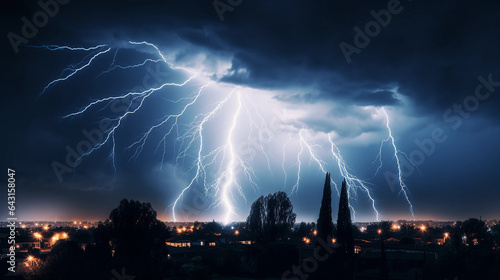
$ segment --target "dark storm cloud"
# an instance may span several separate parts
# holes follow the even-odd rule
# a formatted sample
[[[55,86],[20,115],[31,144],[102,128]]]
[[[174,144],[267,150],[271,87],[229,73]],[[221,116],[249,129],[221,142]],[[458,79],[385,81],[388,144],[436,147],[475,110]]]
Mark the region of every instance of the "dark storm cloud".
[[[210,1],[106,1],[86,2],[69,2],[52,21],[35,41],[47,38],[65,42],[69,40],[93,42],[147,39],[167,47],[181,40],[211,51],[223,51],[235,54],[230,74],[221,79],[225,81],[265,88],[281,88],[294,85],[317,85],[324,94],[347,99],[357,98],[356,93],[370,85],[372,90],[385,87],[389,84],[399,84],[401,93],[410,97],[423,109],[447,106],[471,92],[477,76],[496,72],[498,64],[500,35],[496,31],[500,26],[500,20],[497,16],[498,6],[495,2],[485,1],[473,5],[467,2],[400,1],[401,12],[392,15],[389,23],[360,53],[351,55],[352,63],[348,64],[339,46],[342,41],[354,46],[355,26],[363,30],[366,24],[374,19],[370,11],[386,10],[388,1],[373,3],[366,1],[354,1],[347,3],[332,3],[328,1],[245,1],[232,12],[225,12],[224,22],[220,22],[216,12]],[[10,15],[10,29],[19,29],[21,23],[17,18],[24,13],[28,15],[36,6],[28,10],[17,11]],[[353,92],[345,90],[345,86],[351,86]],[[246,69],[242,75],[240,69]]]
[[[381,90],[383,91],[367,92],[363,93],[355,97],[354,99],[358,105],[373,105],[377,106],[392,105],[396,105],[400,104],[400,99],[399,101],[395,93],[391,91],[387,91]]]
[[[149,40],[167,48],[179,44],[184,47],[196,47],[215,53],[229,53],[234,55],[229,73],[219,79],[223,81],[263,88],[278,88],[314,86],[324,96],[356,103],[362,100],[362,105],[398,105],[397,98],[368,96],[363,93],[387,88],[391,85],[399,85],[399,93],[409,97],[417,106],[416,111],[441,114],[443,109],[473,93],[478,75],[492,75],[500,81],[498,70],[500,39],[498,31],[500,23],[498,4],[492,1],[484,1],[475,3],[450,1],[399,1],[400,12],[392,15],[389,24],[380,31],[360,53],[351,55],[352,62],[348,64],[339,46],[342,41],[354,46],[355,26],[363,30],[366,24],[374,20],[371,11],[387,10],[388,1],[377,2],[361,1],[334,3],[327,1],[245,1],[231,12],[224,13],[224,22],[220,22],[216,12],[210,1],[122,1],[76,2],[68,4],[45,33],[36,39],[65,42],[85,40],[89,43],[107,42],[111,43],[127,40]],[[483,114],[496,114],[490,102]]]

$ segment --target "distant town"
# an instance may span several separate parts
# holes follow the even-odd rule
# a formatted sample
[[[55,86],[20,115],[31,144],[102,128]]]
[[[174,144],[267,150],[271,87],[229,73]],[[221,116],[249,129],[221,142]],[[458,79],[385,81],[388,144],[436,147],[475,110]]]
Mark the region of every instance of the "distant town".
[[[377,259],[381,252],[380,241],[382,234],[384,235],[385,248],[389,261],[399,259],[403,256],[406,261],[413,264],[398,272],[397,275],[421,275],[421,269],[426,263],[432,264],[438,261],[440,248],[452,242],[451,238],[454,233],[454,229],[460,221],[412,221],[400,220],[396,221],[368,222],[353,222],[355,253],[367,259]],[[89,246],[95,245],[94,230],[109,221],[98,222],[76,221],[23,221],[16,224],[16,261],[17,272],[6,275],[13,277],[26,274],[35,263],[46,260],[55,244],[61,240],[73,240],[84,250]],[[163,222],[171,234],[165,243],[168,249],[168,258],[193,258],[197,256],[208,258],[220,247],[231,246],[249,246],[256,242],[247,229],[246,222],[235,222],[228,225],[223,225],[214,221],[210,222],[195,222]],[[313,256],[316,244],[314,241],[317,234],[316,223],[295,223],[287,239],[289,244],[294,244],[298,249],[297,262],[302,263]],[[8,253],[9,247],[7,243],[8,231],[8,222],[2,221],[0,225],[0,236],[1,260],[9,259]],[[484,223],[488,232],[499,228],[499,221],[495,219],[491,220],[485,220],[473,219]],[[376,264],[365,263],[362,268],[358,268],[358,275],[363,275],[364,270],[368,275],[378,268]],[[479,245],[480,240],[473,239],[471,244],[464,233],[459,242],[466,246],[473,245]],[[498,251],[498,243],[491,248]]]

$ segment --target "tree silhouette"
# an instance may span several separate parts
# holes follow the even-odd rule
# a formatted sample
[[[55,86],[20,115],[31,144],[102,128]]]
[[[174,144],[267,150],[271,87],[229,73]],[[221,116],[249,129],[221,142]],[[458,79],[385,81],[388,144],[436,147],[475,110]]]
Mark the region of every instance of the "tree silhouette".
[[[494,243],[486,225],[483,221],[474,218],[461,222],[456,222],[451,232],[450,237],[452,246],[446,246],[441,249],[438,261],[437,263],[441,279],[456,277],[459,279],[500,279],[500,275],[498,259],[498,255],[492,247]]]
[[[332,217],[331,196],[330,173],[326,173],[325,186],[324,184],[323,194],[319,216],[317,223],[317,238],[319,238],[323,241],[329,243],[331,242],[331,238],[333,233],[333,222]]]
[[[488,232],[488,227],[484,221],[472,218],[463,222],[460,232],[466,237],[466,243],[470,246],[477,245],[490,247],[492,244],[491,236]]]
[[[278,240],[282,240],[291,229],[295,223],[296,215],[293,211],[293,205],[285,192],[276,192],[265,197],[261,196],[252,204],[249,216],[247,218],[247,227],[257,241],[270,242]]]
[[[500,246],[500,224],[497,224],[492,227],[491,228],[492,235],[496,246]]]
[[[326,173],[326,175],[319,215],[317,222],[317,233],[316,238],[317,248],[320,248],[326,244],[332,245],[332,240],[334,227],[332,217],[332,210],[331,203],[332,205],[330,178],[330,173]],[[327,280],[334,279],[337,274],[335,267],[335,261],[333,256],[328,250],[322,249],[321,254],[326,254],[327,258],[318,263],[318,268],[311,276],[311,280]]]
[[[84,253],[82,248],[76,242],[68,240],[59,240],[52,248],[49,255],[42,265],[32,268],[32,272],[24,276],[28,279],[45,280],[73,280],[86,279],[83,268],[84,268]]]
[[[265,211],[264,206],[265,200],[264,196],[260,196],[257,200],[253,202],[251,206],[250,213],[247,219],[247,228],[251,233],[254,240],[261,241],[263,237],[263,233],[264,229],[263,225],[265,221]]]
[[[342,183],[341,193],[340,198],[337,225],[337,243],[338,241],[337,256],[339,261],[338,265],[340,265],[339,278],[342,279],[353,279],[354,246],[354,241],[352,227],[352,223],[350,213],[348,197],[345,178]]]
[[[205,232],[210,235],[214,234],[218,234],[222,232],[222,228],[223,229],[221,225],[213,220],[212,222],[208,223],[205,227]]]
[[[108,221],[104,223],[99,222],[98,227],[93,229],[94,242],[86,244],[85,251],[86,265],[85,270],[87,274],[87,279],[99,279],[101,275],[106,275],[110,270],[109,265],[112,258],[112,251],[110,246],[109,225]]]
[[[341,254],[345,254],[348,256],[352,256],[354,253],[354,244],[350,211],[345,178],[342,183],[341,193],[340,198],[338,215],[337,226],[337,241],[339,246],[338,250]]]
[[[161,279],[161,264],[167,257],[167,251],[165,242],[169,235],[168,230],[164,223],[158,220],[156,211],[153,210],[150,203],[143,203],[136,201],[124,199],[117,208],[112,211],[110,215],[109,232],[115,252],[115,260],[120,266],[125,266],[131,275],[137,275],[137,279]]]

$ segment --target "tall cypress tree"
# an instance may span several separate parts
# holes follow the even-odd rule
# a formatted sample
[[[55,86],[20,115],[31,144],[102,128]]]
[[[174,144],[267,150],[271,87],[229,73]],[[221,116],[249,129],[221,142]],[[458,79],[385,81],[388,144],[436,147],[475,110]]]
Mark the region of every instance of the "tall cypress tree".
[[[326,173],[326,176],[321,205],[319,216],[317,223],[317,238],[319,238],[326,243],[331,242],[331,238],[333,233],[333,222],[332,217],[331,196],[330,173]]]
[[[330,174],[326,173],[325,183],[323,191],[323,194],[319,216],[317,223],[317,234],[316,239],[318,244],[327,244],[332,245],[333,228],[332,209],[331,205],[332,201],[331,195]],[[310,279],[313,280],[327,280],[334,279],[335,273],[334,264],[334,260],[331,255],[331,251],[327,252],[329,251],[320,253],[323,254],[328,253],[329,255],[327,259],[324,259],[318,263],[318,269],[312,273]]]
[[[348,197],[345,178],[343,179],[339,205],[337,225],[337,241],[339,246],[338,251],[341,254],[345,254],[348,256],[354,256],[354,241],[353,237],[351,216],[350,213]]]

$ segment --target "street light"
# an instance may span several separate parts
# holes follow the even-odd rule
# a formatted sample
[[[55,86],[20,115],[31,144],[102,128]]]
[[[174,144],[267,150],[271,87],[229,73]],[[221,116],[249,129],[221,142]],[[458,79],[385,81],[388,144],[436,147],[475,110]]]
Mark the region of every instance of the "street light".
[[[33,256],[29,255],[27,259],[27,262],[28,260],[27,266],[32,266],[33,264],[33,262],[35,258]]]
[[[36,232],[35,231],[34,236],[36,239],[41,239],[42,237],[42,235],[40,233]]]
[[[422,235],[422,240],[424,243],[425,245],[426,240],[425,231],[426,233],[426,228],[423,224],[420,228]]]

